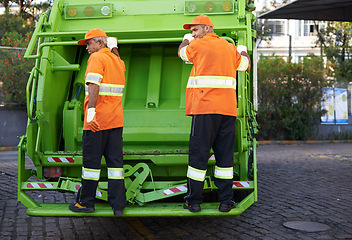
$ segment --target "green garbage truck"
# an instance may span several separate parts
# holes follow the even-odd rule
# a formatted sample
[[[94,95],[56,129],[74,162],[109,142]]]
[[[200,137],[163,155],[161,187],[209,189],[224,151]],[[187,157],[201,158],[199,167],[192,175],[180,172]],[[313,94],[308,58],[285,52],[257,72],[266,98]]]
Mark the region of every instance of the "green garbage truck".
[[[55,195],[66,194],[76,195],[81,185],[82,163],[82,145],[85,87],[84,77],[89,56],[84,46],[77,45],[77,40],[82,39],[89,29],[100,28],[109,36],[118,38],[119,53],[126,66],[126,82],[122,101],[125,119],[123,134],[124,174],[127,200],[128,204],[122,217],[139,217],[162,216],[178,217],[201,216],[238,216],[257,201],[256,133],[258,128],[256,120],[256,53],[255,44],[256,32],[252,28],[255,17],[252,12],[255,8],[251,0],[117,0],[55,0],[50,11],[41,14],[25,54],[25,59],[35,59],[35,65],[30,73],[26,89],[28,121],[25,135],[21,137],[18,147],[18,201],[27,206],[27,214],[37,216],[79,216],[114,217],[113,212],[107,201],[107,178],[105,158],[102,159],[102,169],[96,196],[96,211],[92,213],[81,213],[71,212],[68,208],[69,202],[54,200],[57,198],[47,198],[43,201],[35,200],[39,190],[42,196],[56,190]],[[191,22],[194,17],[201,14],[209,15],[214,23],[214,30],[218,35],[233,44],[247,46],[248,53],[252,60],[252,70],[248,72],[238,72],[237,82],[238,114],[236,125],[236,139],[234,155],[234,171],[233,188],[237,207],[228,213],[218,212],[217,189],[214,183],[214,172],[215,162],[214,155],[210,153],[204,188],[204,201],[201,212],[192,213],[182,208],[183,197],[187,190],[188,147],[191,122],[191,117],[185,116],[185,90],[192,65],[183,62],[177,55],[178,47],[187,31],[182,28],[183,24]]]

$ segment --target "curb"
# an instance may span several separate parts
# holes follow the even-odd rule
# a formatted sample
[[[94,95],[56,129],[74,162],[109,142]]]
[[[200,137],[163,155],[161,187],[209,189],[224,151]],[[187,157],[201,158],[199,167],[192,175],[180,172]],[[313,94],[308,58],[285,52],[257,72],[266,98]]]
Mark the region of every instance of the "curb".
[[[17,146],[10,146],[8,147],[0,147],[0,151],[17,151],[17,149],[18,151]]]
[[[259,145],[268,145],[272,144],[285,145],[290,145],[307,144],[312,144],[331,143],[352,143],[352,140],[303,140],[299,141],[295,140],[261,140],[263,141],[258,141]]]

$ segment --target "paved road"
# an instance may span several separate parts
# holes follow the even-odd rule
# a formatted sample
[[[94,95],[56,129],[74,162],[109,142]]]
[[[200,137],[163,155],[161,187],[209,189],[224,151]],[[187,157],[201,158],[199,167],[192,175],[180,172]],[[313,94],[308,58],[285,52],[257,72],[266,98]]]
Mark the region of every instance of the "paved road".
[[[31,217],[26,215],[26,207],[16,202],[17,176],[16,151],[0,152],[0,239],[120,239],[205,239],[209,240],[222,239],[326,239],[352,239],[352,143],[328,143],[324,144],[284,145],[263,145],[258,148],[258,187],[259,201],[252,206],[238,218],[81,218]],[[312,232],[299,231],[287,228],[282,224],[288,221],[308,221],[325,224],[332,229],[326,231]],[[57,201],[73,202],[73,194],[56,194],[42,195],[38,192],[37,201],[44,201],[51,198]]]

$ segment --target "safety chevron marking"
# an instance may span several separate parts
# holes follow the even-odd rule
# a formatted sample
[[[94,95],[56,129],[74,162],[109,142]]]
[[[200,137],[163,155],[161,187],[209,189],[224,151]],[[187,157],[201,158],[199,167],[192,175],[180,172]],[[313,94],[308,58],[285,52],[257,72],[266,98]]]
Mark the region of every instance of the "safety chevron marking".
[[[96,196],[98,197],[102,197],[103,192],[102,194],[102,192],[97,190],[96,192]],[[76,183],[75,188],[77,191],[80,189],[81,185],[77,184]]]
[[[246,187],[250,187],[250,186],[249,182],[233,182],[233,187],[238,188]]]
[[[187,190],[187,186],[186,184],[184,185],[172,188],[165,190],[164,191],[164,195],[168,195],[177,193],[182,192],[188,191]]]
[[[53,184],[51,183],[27,183],[27,188],[36,188],[34,189],[41,188],[53,188]]]
[[[68,157],[48,157],[48,162],[57,162],[61,163],[59,162],[64,163],[74,163],[74,158]]]
[[[187,184],[180,186],[164,190],[164,195],[168,195],[182,192],[186,192],[187,190]],[[236,188],[241,188],[250,187],[250,183],[248,182],[233,182],[233,187]]]

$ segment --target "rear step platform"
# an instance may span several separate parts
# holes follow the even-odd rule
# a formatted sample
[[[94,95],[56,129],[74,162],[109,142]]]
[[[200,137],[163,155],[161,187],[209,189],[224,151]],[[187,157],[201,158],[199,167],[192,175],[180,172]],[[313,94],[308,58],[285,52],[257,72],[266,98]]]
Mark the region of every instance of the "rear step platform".
[[[206,216],[213,217],[224,216],[222,217],[231,216],[239,216],[245,209],[241,205],[243,204],[238,204],[236,208],[227,213],[223,213],[218,211],[219,203],[205,203],[201,204],[202,211],[194,213],[190,212],[186,209],[183,209],[183,203],[148,203],[147,206],[127,206],[124,210],[124,214],[118,217],[202,217]],[[68,209],[70,204],[65,203],[59,204],[55,203],[41,203],[39,207],[30,208],[26,211],[28,215],[36,216],[59,217],[114,217],[112,209],[107,203],[95,203],[95,211],[91,213],[87,213],[73,212]]]

